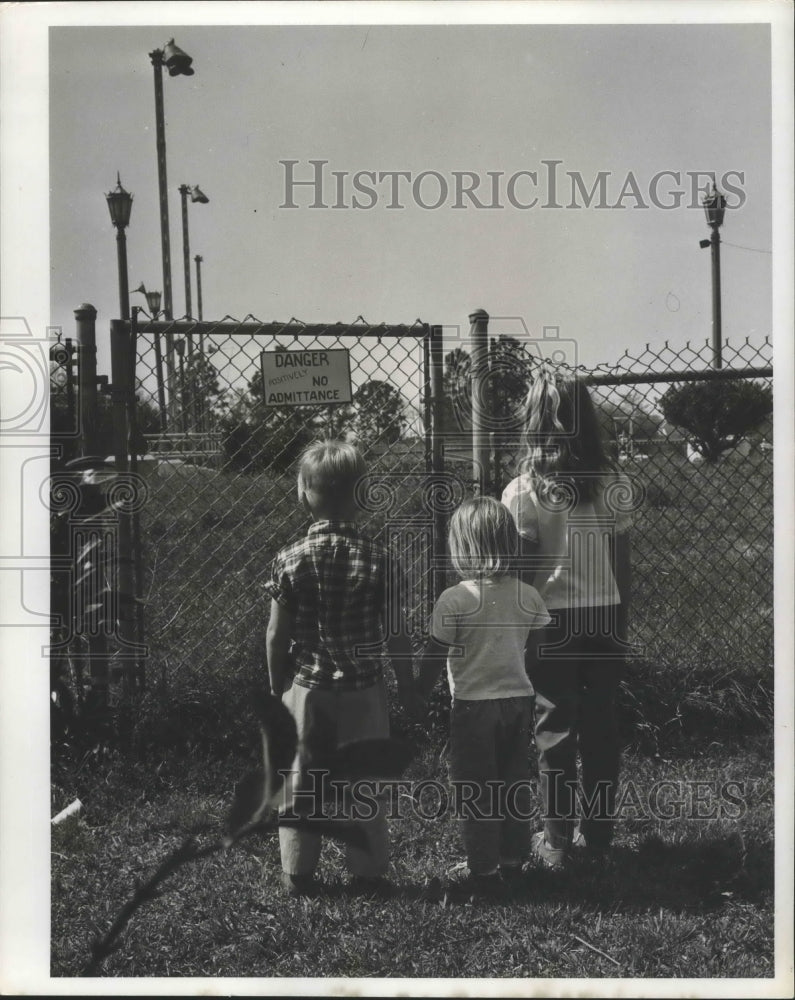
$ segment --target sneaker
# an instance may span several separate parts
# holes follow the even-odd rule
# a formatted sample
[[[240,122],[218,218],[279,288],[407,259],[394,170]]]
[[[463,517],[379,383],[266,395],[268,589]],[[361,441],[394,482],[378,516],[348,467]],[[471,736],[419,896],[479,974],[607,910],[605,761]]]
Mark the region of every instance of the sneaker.
[[[476,900],[495,899],[505,896],[505,885],[499,872],[484,874],[475,874],[466,869],[460,873],[449,878],[444,896],[445,901],[475,902]]]
[[[310,897],[316,895],[320,887],[319,883],[314,876],[310,874],[304,875],[294,875],[283,872],[281,876],[281,883],[283,888],[290,896],[297,897]]]
[[[531,852],[535,858],[548,868],[559,870],[565,867],[568,860],[568,850],[564,848],[553,848],[547,842],[543,831],[540,831],[533,835],[531,842]]]
[[[389,879],[383,876],[372,876],[352,875],[348,884],[348,891],[352,894],[360,897],[385,900],[393,897],[395,893],[395,886]]]

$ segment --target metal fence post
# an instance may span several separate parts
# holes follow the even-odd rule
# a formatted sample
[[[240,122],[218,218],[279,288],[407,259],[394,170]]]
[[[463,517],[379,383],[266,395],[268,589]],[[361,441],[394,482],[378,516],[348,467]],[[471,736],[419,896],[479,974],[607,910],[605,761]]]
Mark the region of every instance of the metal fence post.
[[[722,332],[721,299],[720,250],[720,239],[718,225],[713,225],[710,242],[711,248],[712,294],[712,302],[713,320],[712,333],[713,367],[717,369],[722,369]]]
[[[117,605],[117,636],[120,643],[115,658],[121,661],[115,665],[122,678],[122,690],[126,696],[132,692],[134,674],[129,661],[136,648],[135,593],[132,513],[134,485],[129,486],[130,503],[120,503],[117,508],[118,524],[118,544],[116,589]],[[132,368],[130,356],[131,342],[129,321],[111,320],[111,363],[114,453],[116,472],[125,475],[129,472],[129,431],[128,408],[133,390],[131,379]],[[128,494],[126,488],[121,495]]]
[[[139,433],[136,385],[137,349],[137,338],[139,307],[135,307],[132,311],[128,354],[130,367],[130,380],[128,396],[130,455],[130,471],[135,476],[138,470],[137,450],[142,439]],[[143,563],[142,536],[139,511],[136,504],[131,519],[133,554],[134,561],[136,640],[139,646],[143,649],[145,638],[144,600],[143,595]],[[143,658],[136,661],[136,682],[139,690],[143,691],[145,687],[145,671]]]
[[[471,404],[472,420],[473,484],[476,491],[482,496],[491,492],[491,462],[490,435],[488,429],[488,423],[490,416],[488,374],[488,327],[489,317],[485,310],[480,309],[470,314],[471,366]]]
[[[443,385],[443,332],[441,326],[431,326],[429,330],[428,360],[429,364],[430,416],[431,435],[430,444],[430,469],[434,483],[438,481],[437,477],[444,472],[444,443],[443,432],[444,408]],[[432,596],[434,602],[446,584],[444,568],[446,549],[447,520],[445,511],[437,495],[442,490],[433,488],[430,495],[435,498],[433,505]]]
[[[86,456],[96,455],[98,450],[97,366],[96,361],[96,320],[97,312],[94,306],[85,302],[75,310],[78,366],[78,388],[80,447],[81,455]]]

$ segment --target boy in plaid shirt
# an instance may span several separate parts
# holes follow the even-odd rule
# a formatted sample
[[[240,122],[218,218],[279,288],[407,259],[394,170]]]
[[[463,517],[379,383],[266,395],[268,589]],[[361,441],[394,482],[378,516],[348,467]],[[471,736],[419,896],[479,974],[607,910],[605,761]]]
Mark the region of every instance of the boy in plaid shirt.
[[[385,643],[392,659],[401,705],[411,711],[415,697],[410,647],[392,561],[386,547],[364,535],[357,526],[356,484],[367,472],[366,462],[354,445],[331,440],[312,444],[301,457],[298,474],[298,498],[314,521],[305,537],[283,548],[274,559],[271,578],[265,587],[272,601],[266,643],[271,690],[291,711],[296,721],[299,741],[297,767],[307,787],[307,768],[323,769],[324,760],[310,759],[313,741],[306,733],[322,734],[330,746],[389,736],[387,699],[381,659]],[[346,861],[355,890],[384,891],[389,852],[388,830],[382,801],[372,819],[357,819],[368,839],[369,851],[346,844]],[[313,875],[320,856],[321,836],[310,830],[282,826],[279,830],[283,885],[293,895],[311,894],[317,888]],[[400,634],[385,636],[387,620],[399,623]]]

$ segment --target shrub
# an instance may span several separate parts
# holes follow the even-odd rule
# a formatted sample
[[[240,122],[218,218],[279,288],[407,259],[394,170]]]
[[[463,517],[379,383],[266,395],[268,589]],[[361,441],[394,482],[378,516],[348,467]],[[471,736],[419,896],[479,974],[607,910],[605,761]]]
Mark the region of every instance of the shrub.
[[[734,447],[740,439],[772,413],[772,389],[754,382],[746,381],[721,382],[714,381],[705,383],[691,383],[671,386],[661,398],[660,407],[667,421],[683,430],[694,448],[709,462],[715,462],[726,451]]]

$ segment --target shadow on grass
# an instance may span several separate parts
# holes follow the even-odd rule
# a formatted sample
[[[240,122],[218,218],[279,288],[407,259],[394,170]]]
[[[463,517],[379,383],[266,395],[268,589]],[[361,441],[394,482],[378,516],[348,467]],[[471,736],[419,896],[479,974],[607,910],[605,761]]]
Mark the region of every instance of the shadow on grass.
[[[647,838],[635,848],[616,846],[606,860],[576,859],[563,871],[554,871],[531,864],[503,897],[475,902],[479,905],[507,907],[562,903],[591,907],[614,913],[656,913],[661,908],[676,913],[702,913],[716,911],[729,902],[755,904],[772,895],[774,884],[774,859],[772,843],[747,845],[738,835],[704,838],[667,843],[655,836]],[[430,893],[426,882],[402,880],[396,883],[393,899],[440,905],[445,897],[443,885]],[[326,900],[341,900],[352,897],[346,881],[331,879],[323,883],[319,896]],[[375,905],[384,905],[384,900],[373,899]],[[463,900],[454,901],[452,905],[462,904]]]
[[[615,846],[606,860],[585,859],[574,861],[565,871],[557,872],[532,866],[526,873],[522,895],[529,900],[580,902],[619,912],[646,912],[663,908],[676,912],[703,912],[715,910],[730,902],[759,903],[764,897],[772,895],[774,884],[774,855],[772,843],[747,843],[737,835],[685,839],[674,844],[650,835],[633,849],[622,846]]]

